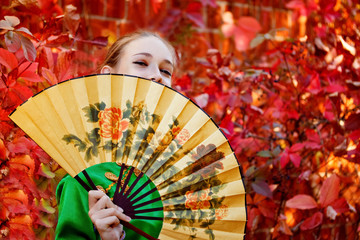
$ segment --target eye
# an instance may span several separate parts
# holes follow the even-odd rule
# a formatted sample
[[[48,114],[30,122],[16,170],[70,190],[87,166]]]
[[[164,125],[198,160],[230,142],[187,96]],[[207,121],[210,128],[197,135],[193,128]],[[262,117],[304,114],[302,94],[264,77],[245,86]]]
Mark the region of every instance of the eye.
[[[148,64],[144,61],[135,61],[132,63],[142,66],[148,66]]]
[[[170,77],[173,75],[169,72],[169,71],[164,69],[160,69],[161,72]]]

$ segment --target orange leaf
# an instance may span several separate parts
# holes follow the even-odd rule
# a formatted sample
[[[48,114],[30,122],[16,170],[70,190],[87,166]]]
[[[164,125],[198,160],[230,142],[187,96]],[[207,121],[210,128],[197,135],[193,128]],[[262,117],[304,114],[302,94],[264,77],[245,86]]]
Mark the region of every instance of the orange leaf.
[[[340,188],[340,180],[335,173],[332,176],[328,178],[324,181],[322,186],[320,190],[320,203],[322,207],[326,207],[327,206],[336,200],[338,197],[339,192]]]
[[[1,194],[1,199],[14,199],[19,201],[24,205],[28,205],[28,197],[24,192],[23,190],[19,190],[5,191],[3,190]]]
[[[34,174],[35,164],[34,160],[28,155],[20,155],[22,156],[17,156],[13,158],[10,159],[10,163],[14,163],[21,164],[27,167],[28,169],[29,174],[32,175]]]

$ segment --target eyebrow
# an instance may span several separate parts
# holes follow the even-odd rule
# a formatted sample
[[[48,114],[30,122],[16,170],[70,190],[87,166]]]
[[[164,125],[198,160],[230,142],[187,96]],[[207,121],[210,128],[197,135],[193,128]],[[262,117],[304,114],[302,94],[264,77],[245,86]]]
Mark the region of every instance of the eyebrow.
[[[152,54],[146,52],[142,52],[140,53],[135,54],[132,56],[140,55],[144,55],[148,57],[153,57]],[[165,62],[169,64],[173,67],[173,63],[169,60],[168,59],[164,59]]]

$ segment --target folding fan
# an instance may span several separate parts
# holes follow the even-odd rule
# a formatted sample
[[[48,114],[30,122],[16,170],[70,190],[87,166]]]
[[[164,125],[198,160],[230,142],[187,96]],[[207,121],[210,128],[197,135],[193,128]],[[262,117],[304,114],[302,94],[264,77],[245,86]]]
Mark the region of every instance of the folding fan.
[[[99,164],[116,164],[121,167],[117,175],[109,173],[116,183],[116,189],[112,201],[124,209],[124,213],[135,219],[141,219],[145,221],[160,221],[159,239],[243,239],[246,221],[245,191],[239,164],[226,138],[218,127],[206,113],[189,99],[169,87],[149,80],[131,76],[102,74],[71,79],[51,87],[34,96],[20,106],[10,115],[11,119],[73,177],[77,179],[87,190],[99,188],[93,182],[88,172]],[[132,221],[123,225],[150,239],[156,239],[140,229],[142,226],[133,226]],[[143,189],[150,184],[154,186],[149,192]]]

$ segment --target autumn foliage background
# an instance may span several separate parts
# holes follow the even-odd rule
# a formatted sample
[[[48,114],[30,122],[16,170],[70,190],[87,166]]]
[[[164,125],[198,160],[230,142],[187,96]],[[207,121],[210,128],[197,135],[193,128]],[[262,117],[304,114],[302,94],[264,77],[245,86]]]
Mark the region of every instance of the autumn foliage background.
[[[0,21],[0,106],[0,239],[53,239],[57,212],[54,190],[57,183],[65,173],[59,166],[19,129],[7,117],[16,107],[31,96],[45,88],[70,78],[93,73],[104,58],[107,47],[120,35],[138,28],[156,30],[173,43],[179,54],[179,64],[174,81],[174,87],[193,99],[211,115],[228,137],[242,167],[247,193],[247,239],[359,239],[360,233],[360,168],[360,93],[360,5],[352,0],[230,1],[203,0],[199,1],[143,0],[116,1],[102,0],[96,11],[92,1],[18,0],[1,0]],[[270,26],[267,20],[281,16],[271,15],[276,8],[286,13],[288,26]],[[105,27],[98,22],[106,15],[114,19]],[[258,15],[262,8],[268,15]],[[249,9],[239,13],[238,8]]]

